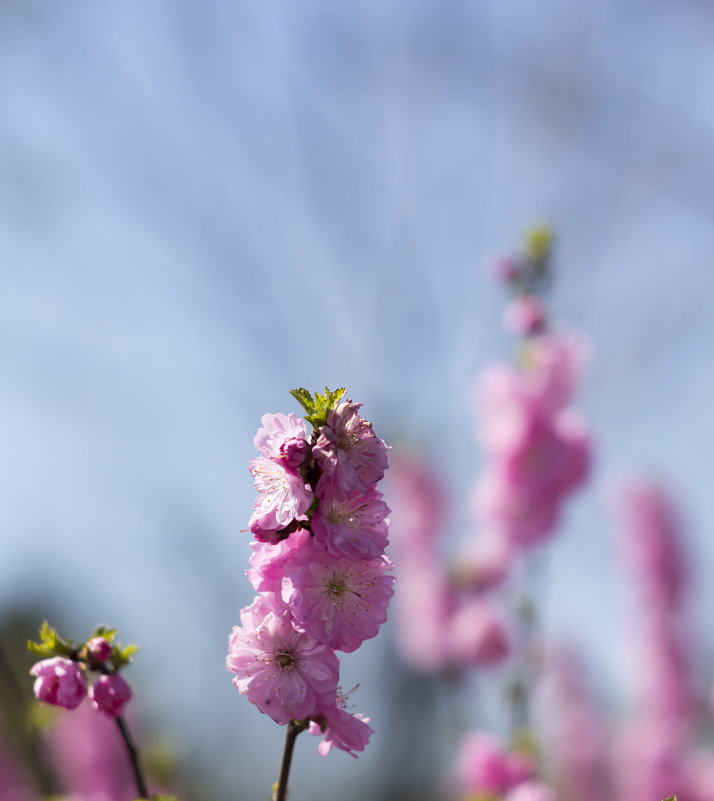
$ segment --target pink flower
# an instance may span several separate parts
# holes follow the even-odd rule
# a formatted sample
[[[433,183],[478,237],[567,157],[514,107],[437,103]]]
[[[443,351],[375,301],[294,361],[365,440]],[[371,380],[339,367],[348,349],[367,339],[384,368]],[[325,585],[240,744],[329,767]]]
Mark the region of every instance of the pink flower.
[[[136,788],[122,738],[114,720],[95,711],[87,700],[71,713],[61,714],[45,734],[52,763],[56,770],[60,785],[73,793],[72,798],[113,801],[133,801],[136,797]]]
[[[529,341],[525,375],[531,391],[546,412],[555,413],[565,408],[572,400],[584,366],[588,358],[588,346],[584,336],[572,331],[559,332],[537,337]]]
[[[346,400],[328,414],[326,424],[320,429],[320,435],[311,452],[323,472],[316,489],[318,497],[330,496],[345,501],[351,493],[364,491],[381,480],[388,465],[386,444],[374,434],[371,423],[361,418],[357,412],[362,405]]]
[[[232,681],[237,689],[261,710],[280,724],[288,723],[292,719],[304,719],[313,715],[320,707],[331,703],[336,694],[339,666],[338,660],[332,649],[303,633],[296,630],[292,623],[289,611],[275,611],[264,597],[257,597],[251,606],[241,612],[241,626],[234,626],[229,639],[229,651],[226,661],[227,669],[237,675]]]
[[[457,778],[461,787],[465,792],[477,795],[502,795],[510,786],[510,774],[508,756],[500,743],[493,736],[480,732],[472,732],[465,736],[460,746],[456,764]]]
[[[620,501],[620,513],[623,524],[623,537],[627,555],[637,575],[637,580],[643,592],[645,602],[666,609],[674,609],[681,603],[689,575],[680,528],[672,504],[662,489],[652,482],[641,480],[632,482],[623,489]]]
[[[85,676],[79,664],[71,660],[61,657],[54,657],[37,662],[30,670],[30,674],[37,677],[33,686],[34,694],[40,701],[70,709],[75,709],[81,702],[87,693],[87,685]]]
[[[274,543],[262,541],[250,543],[253,553],[249,559],[251,568],[245,572],[255,590],[260,593],[273,593],[279,597],[281,593],[285,562],[291,557],[311,539],[309,529],[298,529],[286,538]]]
[[[358,713],[354,715],[337,705],[333,705],[320,710],[313,718],[308,731],[315,736],[325,735],[318,747],[319,755],[326,756],[334,746],[345,751],[352,757],[358,757],[353,751],[363,751],[373,731],[368,724],[370,719]]]
[[[254,511],[250,519],[249,528],[256,538],[262,541],[274,542],[282,538],[277,534],[294,520],[303,517],[312,503],[313,493],[300,476],[289,472],[280,464],[262,456],[251,460],[251,470],[256,488],[260,493],[254,504]]]
[[[541,302],[534,294],[523,294],[513,299],[506,310],[504,320],[508,330],[520,336],[527,336],[539,332],[544,328],[546,320],[545,311]]]
[[[92,706],[95,710],[99,711],[112,718],[119,717],[122,713],[124,706],[132,698],[132,690],[124,678],[118,674],[101,675],[90,688],[89,693]]]
[[[278,413],[276,414],[265,414],[261,419],[263,426],[258,431],[254,439],[254,445],[261,455],[267,458],[279,460],[284,458],[283,447],[288,440],[306,440],[306,426],[304,421],[300,419],[293,413],[287,414]]]
[[[509,639],[504,623],[489,603],[477,597],[469,599],[459,606],[450,620],[447,633],[447,646],[450,656],[450,662],[460,667],[479,665],[493,665],[502,662],[509,652],[510,648]]]
[[[505,797],[505,801],[555,801],[556,797],[553,789],[544,784],[534,781],[528,781],[520,784],[509,791]]]
[[[437,538],[446,514],[446,501],[444,491],[437,480],[436,474],[425,457],[403,453],[393,460],[388,479],[388,488],[386,495],[394,511],[394,520],[397,528],[392,530],[392,539],[394,546],[400,550],[400,559],[407,558],[417,550],[431,553],[430,548]]]
[[[112,646],[103,636],[98,636],[90,639],[87,643],[87,648],[92,659],[98,662],[104,662],[112,655]]]
[[[393,593],[394,578],[384,573],[393,567],[386,557],[379,557],[369,560],[360,560],[332,557],[328,553],[316,551],[313,542],[307,542],[285,566],[285,581],[283,585],[283,600],[287,602],[295,622],[318,641],[338,650],[352,652],[365,640],[377,635],[380,626],[387,618],[386,607]]]
[[[425,555],[421,558],[402,560],[397,563],[399,588],[395,600],[397,604],[397,622],[396,637],[403,658],[418,669],[424,671],[436,671],[446,666],[448,659],[446,644],[447,640],[447,626],[452,604],[452,596],[442,568],[436,556]]]
[[[386,518],[390,510],[383,501],[381,493],[370,487],[366,492],[357,490],[343,500],[328,495],[322,498],[311,522],[316,541],[327,550],[330,555],[336,557],[344,556],[357,559],[366,559],[381,556],[388,542],[388,522]]]

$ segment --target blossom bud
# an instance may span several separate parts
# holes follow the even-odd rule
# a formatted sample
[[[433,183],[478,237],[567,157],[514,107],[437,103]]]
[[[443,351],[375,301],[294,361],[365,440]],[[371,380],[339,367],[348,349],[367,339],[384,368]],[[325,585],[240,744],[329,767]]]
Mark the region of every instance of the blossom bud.
[[[97,636],[90,639],[87,643],[87,649],[92,659],[98,662],[104,662],[112,655],[112,646],[103,636]]]
[[[496,262],[493,268],[494,277],[500,282],[507,284],[516,281],[520,276],[520,266],[515,259],[508,257],[503,257]]]
[[[73,709],[77,707],[86,695],[87,689],[85,675],[78,663],[63,657],[54,657],[37,662],[30,670],[30,674],[36,677],[33,688],[36,698],[41,701],[68,709]]]
[[[504,321],[507,329],[516,335],[527,336],[541,331],[545,328],[546,318],[542,302],[533,294],[523,294],[513,299],[506,309]]]
[[[280,453],[283,458],[283,464],[286,470],[294,474],[299,474],[300,469],[306,461],[309,455],[309,446],[307,441],[303,438],[297,438],[293,437],[282,443],[280,447]]]
[[[130,686],[122,676],[118,674],[100,676],[89,691],[92,707],[110,717],[115,718],[121,715],[124,705],[132,698],[132,692]]]

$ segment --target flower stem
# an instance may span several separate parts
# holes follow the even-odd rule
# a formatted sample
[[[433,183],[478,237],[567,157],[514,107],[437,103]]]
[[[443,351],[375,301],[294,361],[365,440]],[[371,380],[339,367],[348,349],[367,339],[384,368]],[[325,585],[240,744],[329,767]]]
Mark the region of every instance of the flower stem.
[[[308,725],[308,721],[299,721],[291,720],[288,724],[280,774],[274,798],[274,801],[286,801],[287,797],[287,788],[293,753],[296,738]]]
[[[138,749],[134,741],[124,718],[120,715],[116,719],[117,724],[126,747],[133,771],[137,789],[140,798],[149,800],[150,798],[144,776],[140,765]]]

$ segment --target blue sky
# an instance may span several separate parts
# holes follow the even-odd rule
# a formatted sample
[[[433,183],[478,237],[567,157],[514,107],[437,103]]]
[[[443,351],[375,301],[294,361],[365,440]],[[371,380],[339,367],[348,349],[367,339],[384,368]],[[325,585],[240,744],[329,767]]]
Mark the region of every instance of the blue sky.
[[[711,415],[712,273],[708,263],[714,250],[714,93],[711,22],[702,3],[456,2],[204,2],[6,2],[0,5],[0,369],[1,419],[0,604],[41,595],[82,632],[99,619],[114,623],[144,647],[139,660],[149,708],[180,728],[185,747],[223,757],[242,747],[255,758],[275,728],[233,692],[223,667],[226,634],[252,593],[244,577],[252,488],[246,467],[259,419],[265,411],[297,411],[287,389],[345,384],[383,437],[416,439],[432,452],[455,497],[455,531],[480,460],[471,436],[471,387],[479,367],[509,355],[510,343],[500,327],[504,297],[488,276],[491,258],[518,245],[525,226],[544,218],[558,229],[557,278],[551,299],[554,315],[589,334],[594,352],[579,404],[597,436],[597,469],[592,487],[572,504],[562,536],[548,557],[550,584],[543,608],[553,630],[588,635],[588,653],[608,678],[623,670],[615,616],[626,599],[613,560],[613,522],[607,500],[620,475],[645,471],[664,477],[680,498],[703,584],[714,566]],[[369,704],[378,705],[378,642],[343,661]],[[337,772],[366,770],[339,755],[318,763],[326,773],[325,798]],[[185,726],[195,712],[187,685],[204,687],[207,728]],[[697,614],[711,625],[704,599]]]

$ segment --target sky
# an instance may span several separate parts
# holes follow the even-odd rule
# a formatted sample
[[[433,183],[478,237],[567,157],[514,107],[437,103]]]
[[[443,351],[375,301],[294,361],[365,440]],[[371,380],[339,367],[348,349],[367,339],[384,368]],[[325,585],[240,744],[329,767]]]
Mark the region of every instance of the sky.
[[[143,646],[135,668],[148,710],[176,731],[181,747],[220,763],[228,784],[236,750],[261,760],[275,728],[234,692],[223,666],[227,634],[253,593],[244,576],[253,490],[246,466],[262,413],[297,411],[288,388],[344,385],[385,440],[417,442],[432,457],[454,500],[453,537],[463,528],[465,498],[481,464],[473,438],[473,383],[480,368],[509,357],[512,345],[502,328],[504,296],[489,274],[494,258],[517,248],[527,226],[544,219],[557,229],[556,278],[550,300],[554,318],[587,334],[593,351],[578,403],[596,438],[596,468],[590,488],[570,504],[563,530],[549,552],[543,614],[554,634],[578,636],[604,682],[617,683],[625,670],[619,613],[628,599],[615,560],[612,496],[622,476],[645,473],[665,480],[679,500],[703,588],[714,567],[711,389],[714,158],[713,19],[698,0],[526,4],[512,0],[239,2],[3,0],[0,5],[0,476],[0,609],[34,601],[72,624],[75,638],[101,619]],[[375,640],[343,661],[366,701],[378,707],[386,647]],[[305,758],[304,777],[319,766],[327,799],[341,775],[357,777],[379,758],[367,752],[360,760]],[[714,622],[703,594],[695,607],[704,631]],[[376,725],[374,753],[385,744]]]

